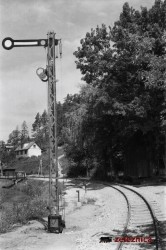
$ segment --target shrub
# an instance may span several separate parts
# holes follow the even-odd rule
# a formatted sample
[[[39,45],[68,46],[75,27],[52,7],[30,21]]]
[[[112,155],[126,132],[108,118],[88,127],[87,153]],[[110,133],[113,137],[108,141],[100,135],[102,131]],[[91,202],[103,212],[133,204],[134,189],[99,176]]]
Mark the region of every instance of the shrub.
[[[13,211],[13,207],[8,207],[10,208],[6,208],[4,211],[4,208],[1,212],[0,225],[0,233],[4,233],[8,231],[12,228],[13,224],[17,223],[16,222],[16,219],[14,214]]]
[[[32,157],[31,155],[31,159],[34,160],[38,159],[38,157],[33,155]]]
[[[86,199],[87,200],[82,203],[84,204],[94,204],[97,200],[97,198],[90,197]]]
[[[47,200],[43,198],[42,194],[47,191],[45,186],[43,186],[43,182],[37,181],[31,181],[26,185],[15,186],[15,189],[17,189],[22,192],[26,194],[26,198],[25,198],[20,202],[15,202],[11,203],[6,206],[1,205],[0,224],[0,233],[4,233],[10,230],[14,225],[15,224],[19,223],[20,224],[24,224],[31,220],[35,218],[40,218],[48,215],[47,204]],[[10,189],[10,191],[15,191],[12,189]],[[3,196],[2,194],[3,198],[5,194],[5,191]],[[45,196],[46,198],[47,196],[47,192]]]
[[[75,177],[82,176],[86,176],[86,169],[85,167],[81,165],[77,165],[73,163],[69,166],[69,167],[68,171],[67,176],[72,178]]]
[[[27,221],[32,219],[35,217],[39,217],[39,218],[46,215],[47,213],[47,202],[40,197],[36,198],[38,199],[32,199],[34,200],[29,199],[25,202],[24,203],[14,204],[13,209],[16,219],[16,221],[22,224],[26,223]]]
[[[8,231],[13,228],[14,224],[18,224],[18,223],[22,225],[27,223],[28,221],[33,219],[36,218],[40,218],[44,216],[47,216],[48,214],[46,207],[47,207],[47,202],[40,197],[40,198],[35,199],[31,200],[30,197],[27,201],[19,203],[15,203],[11,206],[2,210],[0,224],[0,233],[4,233]]]
[[[42,193],[42,188],[39,184],[38,182],[34,182],[32,185],[32,183],[28,183],[25,187],[24,185],[24,190],[25,194],[26,194],[31,197],[40,196]]]
[[[44,183],[42,182],[44,181],[29,180],[27,184],[24,183],[26,182],[23,182],[13,188],[16,190],[18,190],[22,192],[28,196],[30,196],[32,198],[36,196],[41,196],[43,192],[43,190],[45,187]]]

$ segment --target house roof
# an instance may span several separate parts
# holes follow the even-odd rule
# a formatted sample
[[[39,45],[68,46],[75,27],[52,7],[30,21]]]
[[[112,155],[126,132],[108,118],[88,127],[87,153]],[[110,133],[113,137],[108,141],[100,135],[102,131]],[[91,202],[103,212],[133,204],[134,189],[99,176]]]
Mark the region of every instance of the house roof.
[[[5,148],[10,149],[14,147],[14,146],[9,145],[5,145]]]
[[[24,143],[21,147],[21,145],[18,146],[15,151],[26,150],[28,150],[33,144],[37,144],[34,142],[30,142],[28,143]]]

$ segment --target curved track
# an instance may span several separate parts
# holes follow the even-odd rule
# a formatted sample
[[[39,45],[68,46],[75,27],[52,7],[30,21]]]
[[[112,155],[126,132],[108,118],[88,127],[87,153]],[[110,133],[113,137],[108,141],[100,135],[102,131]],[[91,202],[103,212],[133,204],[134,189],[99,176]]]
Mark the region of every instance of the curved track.
[[[140,248],[140,249],[144,249],[157,250],[161,249],[159,245],[160,245],[159,237],[158,222],[151,206],[144,196],[134,189],[134,188],[122,185],[112,185],[106,184],[109,186],[115,189],[123,195],[127,203],[128,211],[126,219],[126,222],[121,236],[141,236],[143,237],[148,236],[146,237],[151,236],[153,240],[152,244],[146,243],[140,243],[138,247],[137,243],[130,242],[124,243],[126,242],[121,242],[117,245],[116,250],[130,250],[139,249],[139,248],[140,244],[141,244],[143,248]],[[147,234],[146,231],[151,232]],[[144,248],[143,245],[144,244],[146,244],[146,246],[144,245]]]

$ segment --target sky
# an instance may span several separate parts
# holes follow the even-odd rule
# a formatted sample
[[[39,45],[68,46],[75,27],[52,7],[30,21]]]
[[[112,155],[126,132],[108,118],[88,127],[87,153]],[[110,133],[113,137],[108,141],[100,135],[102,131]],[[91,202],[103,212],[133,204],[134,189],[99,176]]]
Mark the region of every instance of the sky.
[[[57,89],[57,101],[63,102],[67,94],[73,94],[79,92],[82,77],[79,69],[76,69],[74,53],[80,45],[80,40],[85,37],[86,33],[95,28],[103,23],[109,26],[113,26],[114,22],[117,21],[122,10],[123,5],[127,0],[35,0],[0,0],[0,37],[1,41],[6,37],[10,37],[14,39],[46,39],[48,32],[53,30],[56,34],[57,39],[62,38],[63,55],[61,60],[59,57],[56,61]],[[42,113],[47,107],[47,83],[42,82],[36,74],[37,68],[41,67],[46,68],[46,50],[42,47],[38,47],[14,48],[10,50],[5,50],[0,44],[0,139],[6,142],[10,133],[18,126],[21,128],[21,124],[26,121],[30,132],[37,113]],[[136,9],[140,10],[140,6],[150,8],[154,2],[153,0],[128,0],[129,5]]]

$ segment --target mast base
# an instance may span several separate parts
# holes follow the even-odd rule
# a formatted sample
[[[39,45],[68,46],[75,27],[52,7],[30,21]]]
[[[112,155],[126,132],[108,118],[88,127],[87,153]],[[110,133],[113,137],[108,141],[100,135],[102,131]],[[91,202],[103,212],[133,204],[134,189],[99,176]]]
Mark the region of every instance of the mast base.
[[[62,233],[63,229],[64,227],[65,229],[65,222],[66,221],[62,220],[62,216],[60,215],[49,215],[48,218],[48,232],[53,233]]]

